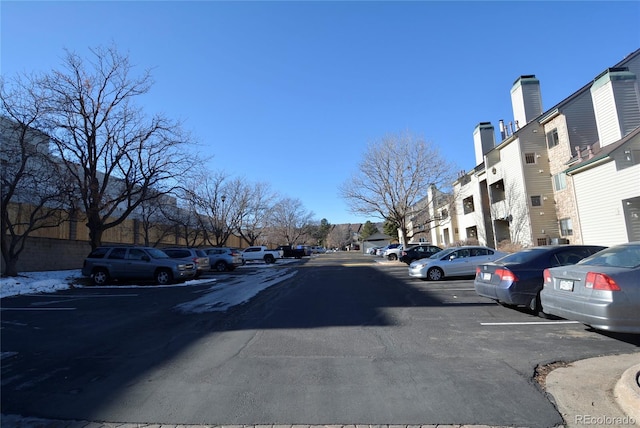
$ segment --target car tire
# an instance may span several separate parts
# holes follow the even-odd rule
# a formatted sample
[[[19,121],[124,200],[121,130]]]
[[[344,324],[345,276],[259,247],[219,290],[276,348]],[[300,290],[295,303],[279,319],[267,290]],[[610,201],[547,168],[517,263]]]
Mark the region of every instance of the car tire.
[[[399,257],[395,254],[391,254],[388,256],[388,260],[393,261],[397,260],[398,258]]]
[[[223,272],[227,271],[227,264],[223,261],[218,261],[214,266],[215,270],[219,272]]]
[[[427,278],[432,281],[438,281],[443,279],[444,275],[443,270],[437,267],[433,267],[428,270],[427,274]]]
[[[157,284],[160,285],[168,285],[172,283],[173,279],[173,277],[171,271],[167,269],[158,269],[160,270],[156,271],[155,278]]]
[[[107,270],[103,268],[99,268],[94,270],[91,276],[92,281],[94,285],[98,286],[105,285],[109,282],[110,278]]]
[[[535,315],[536,315],[542,312],[542,308],[540,298],[540,293],[538,292],[535,297],[533,297],[528,306],[528,309]]]
[[[275,263],[275,259],[273,255],[268,254],[264,256],[264,262],[267,264]]]

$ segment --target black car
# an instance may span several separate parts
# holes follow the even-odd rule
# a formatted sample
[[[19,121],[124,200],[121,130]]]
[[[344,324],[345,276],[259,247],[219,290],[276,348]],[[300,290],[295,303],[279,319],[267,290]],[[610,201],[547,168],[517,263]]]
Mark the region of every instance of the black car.
[[[572,265],[589,256],[606,248],[602,246],[582,245],[558,245],[554,246],[544,246],[528,248],[506,256],[496,261],[477,266],[474,286],[478,295],[492,299],[504,305],[521,306],[528,307],[533,313],[540,313],[542,309],[540,301],[540,292],[543,287],[543,273],[544,269],[557,266]]]
[[[442,251],[442,248],[432,245],[419,244],[408,248],[402,251],[400,256],[400,260],[408,265],[412,262],[420,259],[427,258],[438,252]]]

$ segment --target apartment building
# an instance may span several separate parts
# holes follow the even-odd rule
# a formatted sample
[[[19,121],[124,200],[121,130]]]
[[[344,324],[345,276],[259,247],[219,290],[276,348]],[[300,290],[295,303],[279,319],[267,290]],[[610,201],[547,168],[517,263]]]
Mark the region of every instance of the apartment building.
[[[473,240],[494,247],[505,241],[530,246],[558,243],[577,243],[611,245],[640,239],[640,93],[637,86],[640,73],[640,49],[629,55],[613,67],[607,69],[573,94],[547,111],[543,111],[540,83],[534,75],[524,75],[515,80],[511,89],[513,121],[499,123],[500,142],[495,141],[496,131],[490,122],[479,122],[473,133],[476,167],[460,175],[454,184],[452,217],[448,221],[457,241]],[[421,212],[438,212],[438,204],[421,209],[417,204],[411,217],[419,218]],[[432,242],[438,242],[432,234]]]

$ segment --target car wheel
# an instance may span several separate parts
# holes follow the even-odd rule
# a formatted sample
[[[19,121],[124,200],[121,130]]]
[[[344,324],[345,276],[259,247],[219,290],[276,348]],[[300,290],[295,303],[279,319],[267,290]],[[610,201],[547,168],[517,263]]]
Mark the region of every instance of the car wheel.
[[[433,281],[437,281],[441,280],[444,276],[444,275],[443,271],[439,268],[437,267],[433,267],[429,269],[427,273],[427,277],[428,279]]]
[[[541,312],[541,308],[540,295],[538,292],[535,297],[533,297],[528,306],[528,308],[533,314],[537,314]]]
[[[223,261],[219,261],[214,266],[216,271],[220,272],[224,272],[227,270],[227,266],[225,262]]]
[[[394,261],[398,259],[398,256],[395,254],[390,254],[388,257],[388,258],[390,261]]]
[[[155,278],[158,285],[166,285],[171,284],[172,280],[172,275],[170,271],[166,269],[161,269],[156,272]]]
[[[94,285],[99,286],[107,284],[109,280],[109,275],[106,269],[99,268],[101,269],[95,269],[92,275],[92,281]]]
[[[272,255],[268,254],[264,256],[264,262],[268,264],[275,263],[275,259]]]

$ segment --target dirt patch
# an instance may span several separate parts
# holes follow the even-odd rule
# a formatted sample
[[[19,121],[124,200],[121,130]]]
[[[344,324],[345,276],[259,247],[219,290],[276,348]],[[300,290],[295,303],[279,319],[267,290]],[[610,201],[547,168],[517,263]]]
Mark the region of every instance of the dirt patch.
[[[546,377],[552,370],[563,367],[570,367],[571,363],[561,361],[553,362],[545,365],[541,365],[537,366],[534,372],[534,380],[544,389],[546,386]]]

